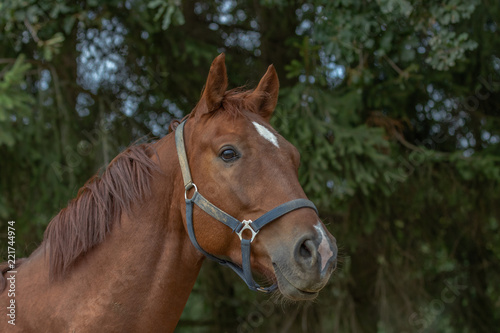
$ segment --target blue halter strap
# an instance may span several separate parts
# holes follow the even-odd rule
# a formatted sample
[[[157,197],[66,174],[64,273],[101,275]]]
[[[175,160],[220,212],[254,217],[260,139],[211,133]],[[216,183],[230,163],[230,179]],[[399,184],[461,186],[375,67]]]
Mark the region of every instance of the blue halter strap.
[[[175,131],[175,137],[176,147],[183,177],[185,191],[186,215],[188,234],[193,245],[203,254],[210,259],[216,261],[222,265],[228,266],[236,272],[245,282],[251,290],[267,293],[274,291],[277,287],[276,283],[268,287],[262,287],[254,281],[251,270],[250,262],[251,248],[251,244],[254,239],[262,227],[284,215],[299,208],[310,208],[318,212],[315,206],[311,201],[304,199],[295,199],[278,206],[256,219],[255,221],[247,220],[240,221],[215,206],[200,194],[197,187],[192,181],[184,140],[184,126],[187,120],[185,120],[178,125]],[[241,241],[242,263],[242,267],[230,261],[221,259],[203,250],[196,239],[193,222],[193,205],[195,204],[206,213],[227,226],[238,235]],[[252,233],[249,239],[243,238],[243,231],[248,230]],[[190,199],[187,196],[187,192],[192,189],[195,191]]]

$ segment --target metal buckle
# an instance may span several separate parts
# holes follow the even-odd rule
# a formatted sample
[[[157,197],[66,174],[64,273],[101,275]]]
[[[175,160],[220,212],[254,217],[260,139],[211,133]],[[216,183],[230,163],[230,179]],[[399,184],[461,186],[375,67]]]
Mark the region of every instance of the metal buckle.
[[[255,237],[258,233],[260,231],[255,231],[251,226],[252,220],[243,220],[242,223],[244,225],[242,228],[237,234],[239,237],[241,242],[242,238],[242,234],[244,230],[250,230],[252,234],[250,241],[252,243]]]
[[[194,183],[190,182],[189,184],[185,186],[185,200],[188,200],[187,196],[187,191],[194,187],[194,191],[193,195],[189,200],[191,200],[198,191],[197,187]]]

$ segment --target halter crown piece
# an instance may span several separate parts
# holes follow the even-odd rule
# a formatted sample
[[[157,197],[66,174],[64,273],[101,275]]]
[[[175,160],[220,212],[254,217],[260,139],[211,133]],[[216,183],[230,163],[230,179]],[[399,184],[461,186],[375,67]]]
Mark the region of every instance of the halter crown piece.
[[[251,248],[250,247],[252,242],[262,227],[280,217],[294,210],[301,208],[310,208],[318,212],[315,206],[311,201],[304,199],[295,199],[278,206],[256,219],[255,221],[247,220],[240,221],[226,213],[212,204],[200,194],[197,187],[192,180],[191,176],[184,141],[184,126],[187,120],[185,120],[175,129],[175,137],[176,147],[184,182],[186,207],[186,215],[188,234],[193,245],[203,254],[210,259],[216,261],[222,265],[228,266],[236,272],[245,282],[251,290],[267,293],[274,291],[277,287],[276,283],[268,287],[262,287],[255,282],[252,275],[250,261]],[[203,250],[197,241],[195,235],[193,221],[193,204],[195,204],[206,213],[227,226],[238,235],[241,241],[242,261],[242,267],[230,261],[221,259]],[[251,239],[243,238],[243,231],[248,229],[251,233]],[[187,198],[187,193],[190,189],[194,189],[194,193],[191,198]]]

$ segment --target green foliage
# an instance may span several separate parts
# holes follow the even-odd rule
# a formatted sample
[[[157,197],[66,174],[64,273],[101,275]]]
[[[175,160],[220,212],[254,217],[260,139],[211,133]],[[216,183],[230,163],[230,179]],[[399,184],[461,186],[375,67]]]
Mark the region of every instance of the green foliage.
[[[19,256],[28,254],[39,242],[47,224],[88,178],[126,146],[147,134],[166,135],[170,121],[189,112],[198,99],[212,58],[225,51],[231,87],[256,83],[271,62],[279,73],[281,89],[273,124],[301,152],[300,180],[308,196],[318,205],[323,219],[341,246],[342,264],[316,303],[298,307],[278,304],[262,310],[266,297],[249,292],[232,272],[206,263],[179,325],[178,332],[221,332],[249,328],[254,331],[337,332],[491,331],[500,326],[500,233],[500,190],[500,76],[499,3],[490,1],[322,0],[295,2],[277,0],[245,1],[110,0],[96,1],[9,0],[0,2],[0,235],[7,220],[16,219]],[[449,286],[463,285],[450,303],[441,300]],[[257,323],[250,318],[260,312],[265,320]]]
[[[154,21],[159,21],[163,16],[162,23],[162,29],[166,31],[172,22],[177,25],[183,25],[185,22],[183,15],[179,7],[181,2],[178,0],[153,0],[148,3],[148,8],[155,9],[157,12],[154,18]]]
[[[24,62],[25,57],[21,54],[12,65],[7,64],[3,70],[3,77],[0,77],[0,145],[6,145],[11,148],[14,144],[16,139],[16,133],[12,131],[9,125],[13,118],[22,118],[29,114],[34,100],[30,94],[23,89],[26,85],[24,79],[26,72],[30,69],[31,65]]]
[[[298,148],[301,153],[302,166],[299,171],[299,177],[306,192],[311,194],[314,201],[326,210],[331,209],[338,209],[338,205],[344,202],[358,191],[367,194],[376,187],[386,192],[390,192],[387,182],[382,177],[385,171],[393,164],[391,158],[383,151],[388,149],[389,144],[383,137],[383,131],[379,128],[371,128],[364,125],[357,125],[351,124],[359,106],[360,97],[358,92],[341,96],[335,96],[317,86],[304,84],[298,84],[290,89],[282,89],[280,98],[282,101],[278,107],[273,123],[280,133]],[[307,123],[304,119],[310,119]]]

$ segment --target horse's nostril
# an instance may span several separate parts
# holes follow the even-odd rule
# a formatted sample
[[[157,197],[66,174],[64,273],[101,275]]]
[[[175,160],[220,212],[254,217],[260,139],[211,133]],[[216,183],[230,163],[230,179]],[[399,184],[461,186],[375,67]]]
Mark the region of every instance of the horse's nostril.
[[[307,239],[298,243],[296,248],[295,255],[295,259],[299,265],[300,265],[305,269],[309,269],[316,264],[317,258],[317,251],[315,243],[311,239]]]
[[[312,254],[306,243],[308,241],[304,241],[306,242],[303,242],[299,250],[299,252],[302,257],[307,259],[308,258],[312,257]]]

